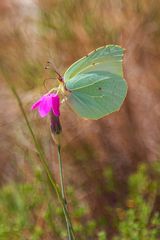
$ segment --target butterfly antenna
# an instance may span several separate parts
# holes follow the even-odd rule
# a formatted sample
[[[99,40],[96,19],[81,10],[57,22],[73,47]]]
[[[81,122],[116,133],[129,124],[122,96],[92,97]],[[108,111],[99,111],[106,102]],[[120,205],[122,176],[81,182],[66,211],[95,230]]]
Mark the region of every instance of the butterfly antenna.
[[[59,72],[56,66],[53,62],[49,61],[48,60],[45,68],[46,69],[52,68],[57,75],[58,75],[58,79],[60,82],[64,82],[63,78]]]

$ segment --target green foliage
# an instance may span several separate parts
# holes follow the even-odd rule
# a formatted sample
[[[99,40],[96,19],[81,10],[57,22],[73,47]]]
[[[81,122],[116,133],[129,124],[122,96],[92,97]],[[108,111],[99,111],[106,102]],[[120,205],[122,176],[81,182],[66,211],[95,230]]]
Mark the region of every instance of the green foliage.
[[[9,239],[14,240],[20,239],[33,240],[45,239],[48,235],[50,240],[52,238],[58,239],[65,239],[67,235],[66,234],[66,230],[63,212],[56,199],[51,196],[48,187],[44,188],[42,182],[37,183],[19,184],[10,184],[5,186],[1,189],[0,196],[0,209],[1,213],[0,218],[0,239],[7,240]],[[85,240],[86,236],[91,238],[95,235],[96,229],[96,221],[92,220],[88,218],[88,210],[87,205],[76,200],[75,194],[74,190],[69,187],[67,193],[68,197],[72,203],[73,201],[72,217],[74,221],[74,229],[77,237]]]
[[[30,183],[20,184],[9,184],[1,188],[0,197],[0,239],[6,240],[10,239],[13,240],[24,239],[29,240],[52,239],[62,240],[66,238],[66,228],[62,210],[57,201],[51,195],[48,187],[43,184],[41,173],[40,171],[36,179],[37,180]],[[153,179],[149,175],[147,166],[143,164],[139,168],[136,173],[130,176],[128,180],[128,187],[129,191],[126,202],[126,208],[117,208],[118,219],[117,223],[117,235],[108,239],[118,240],[157,240],[160,235],[160,217],[159,213],[154,211],[154,207],[155,199],[157,195],[158,183],[159,180]],[[86,202],[77,199],[75,190],[70,185],[67,189],[67,195],[71,205],[69,205],[74,228],[77,239],[84,240],[88,239],[103,240],[108,240],[104,227],[103,221],[99,221],[90,217],[90,209]],[[113,182],[113,176],[110,169],[105,171],[105,174],[108,180],[108,184]]]
[[[107,237],[105,232],[104,231],[100,231],[98,234],[98,240],[107,240]]]
[[[158,188],[158,183],[150,178],[147,167],[145,164],[141,165],[136,173],[130,176],[128,183],[129,187],[129,194],[127,204],[127,210],[121,210],[122,221],[121,219],[118,224],[119,236],[115,237],[114,240],[157,240],[160,235],[160,215],[158,212],[154,213],[153,209]]]

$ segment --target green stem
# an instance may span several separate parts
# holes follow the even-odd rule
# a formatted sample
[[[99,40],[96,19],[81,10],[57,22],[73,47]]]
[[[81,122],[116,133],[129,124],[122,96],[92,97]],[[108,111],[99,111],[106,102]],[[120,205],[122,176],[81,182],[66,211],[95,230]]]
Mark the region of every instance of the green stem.
[[[67,202],[65,194],[64,180],[63,173],[63,168],[61,154],[61,147],[60,145],[56,146],[58,147],[58,153],[59,169],[60,176],[61,192],[62,196],[65,207],[68,214],[68,217],[66,214],[65,216],[67,227],[67,229],[69,240],[73,240],[75,239],[74,234],[74,233],[71,220],[70,219],[68,208]]]
[[[60,176],[61,190],[62,196],[64,201],[66,201],[65,192],[64,188],[64,184],[63,169],[61,155],[61,147],[62,146],[58,145],[58,154],[59,168]]]

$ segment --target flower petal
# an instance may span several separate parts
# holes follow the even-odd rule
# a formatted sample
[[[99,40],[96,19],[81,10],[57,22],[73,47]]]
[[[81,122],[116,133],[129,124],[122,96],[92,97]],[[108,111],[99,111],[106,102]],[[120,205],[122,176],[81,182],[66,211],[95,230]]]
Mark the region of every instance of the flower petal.
[[[42,101],[41,99],[41,103],[40,103],[38,111],[41,117],[45,117],[50,111],[52,107],[52,96],[50,95],[44,95]]]
[[[52,108],[53,112],[55,115],[56,116],[60,116],[60,100],[58,95],[57,94],[55,95],[56,94],[52,95]]]
[[[39,100],[34,103],[31,108],[33,110],[39,107],[40,104],[43,99],[43,95]]]
[[[53,94],[48,94],[44,95],[36,102],[32,105],[31,109],[33,110],[37,108],[38,108],[39,115],[42,117],[45,117],[50,111],[52,108],[53,114],[57,117],[61,116],[60,115],[60,100],[59,95],[51,93]]]

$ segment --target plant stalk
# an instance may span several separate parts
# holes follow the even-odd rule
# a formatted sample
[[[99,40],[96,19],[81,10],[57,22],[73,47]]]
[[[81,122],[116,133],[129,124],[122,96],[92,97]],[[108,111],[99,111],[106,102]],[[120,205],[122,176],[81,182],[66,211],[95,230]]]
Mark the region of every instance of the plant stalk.
[[[64,205],[68,214],[68,217],[66,214],[65,216],[67,228],[68,236],[69,240],[75,240],[74,233],[71,220],[70,219],[68,208],[67,201],[65,193],[64,179],[63,174],[63,167],[61,155],[61,147],[60,143],[57,147],[58,149],[58,153],[59,169],[60,178],[61,192],[62,196]],[[69,220],[68,218],[69,216]]]

